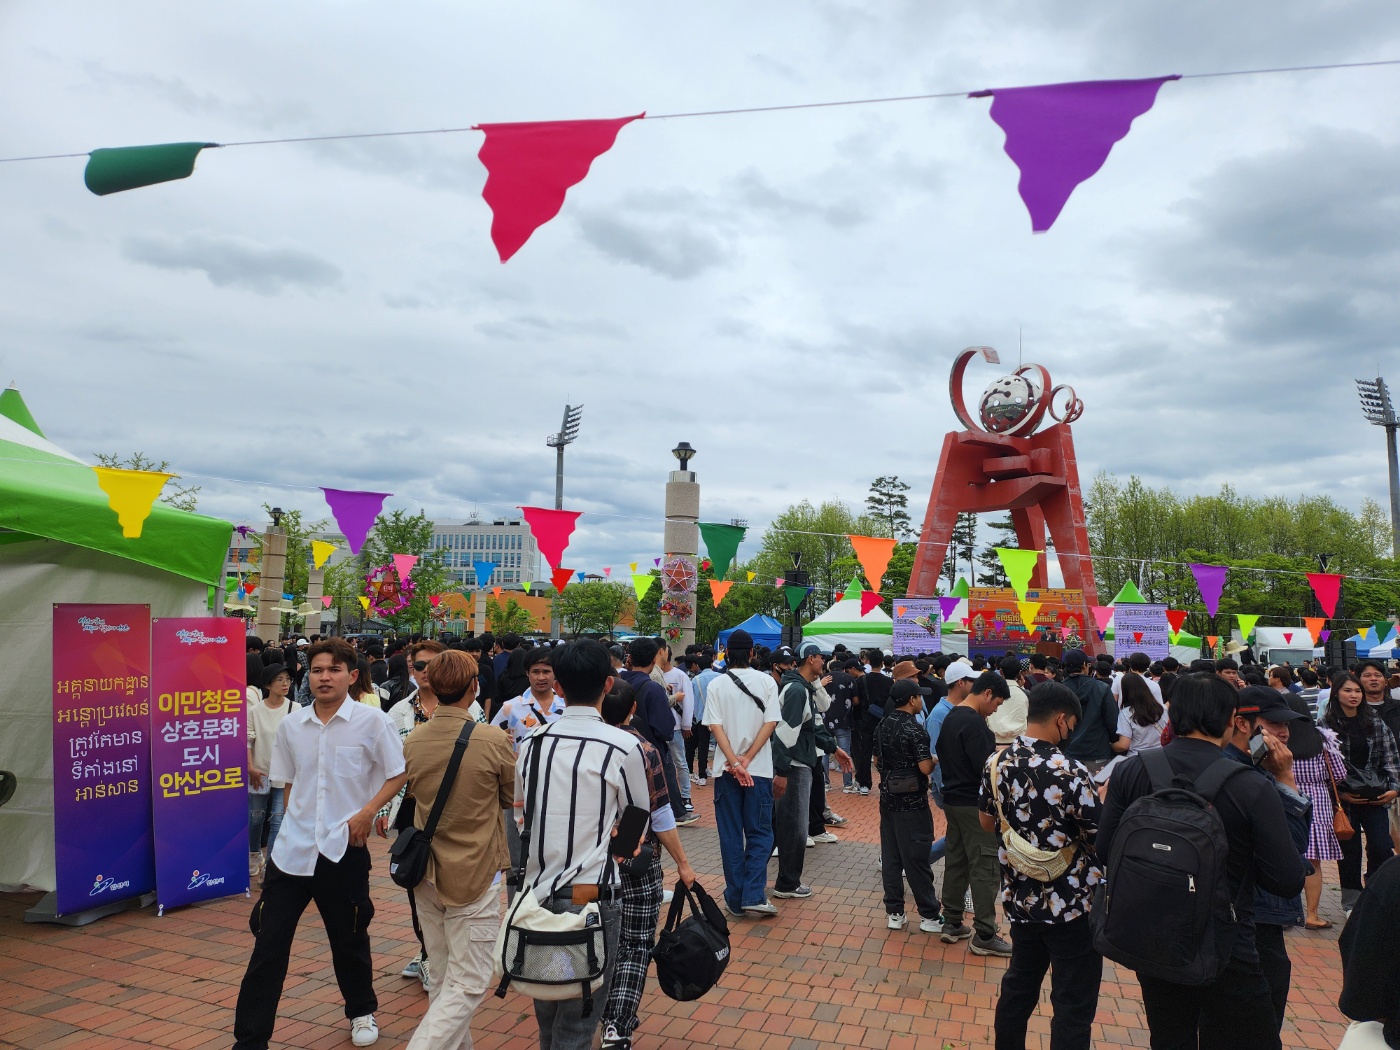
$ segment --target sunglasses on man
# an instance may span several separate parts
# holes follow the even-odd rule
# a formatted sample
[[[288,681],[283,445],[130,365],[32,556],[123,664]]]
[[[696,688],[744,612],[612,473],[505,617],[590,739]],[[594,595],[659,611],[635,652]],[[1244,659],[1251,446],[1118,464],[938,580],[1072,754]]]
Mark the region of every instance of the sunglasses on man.
[[[428,665],[428,661],[418,660],[420,661],[414,661],[413,668],[418,671],[425,671]]]

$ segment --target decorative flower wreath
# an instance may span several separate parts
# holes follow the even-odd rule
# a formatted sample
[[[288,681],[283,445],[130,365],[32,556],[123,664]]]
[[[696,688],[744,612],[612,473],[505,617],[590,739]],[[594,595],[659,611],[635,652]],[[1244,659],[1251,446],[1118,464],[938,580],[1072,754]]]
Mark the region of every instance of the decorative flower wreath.
[[[369,597],[371,607],[377,615],[392,615],[407,607],[414,597],[415,584],[411,578],[400,580],[397,571],[393,565],[387,564],[374,569],[367,575],[365,591]]]
[[[664,591],[669,595],[685,595],[697,590],[698,575],[695,563],[687,557],[677,556],[664,563],[661,569],[661,579]]]
[[[694,614],[694,607],[682,597],[671,596],[667,595],[658,602],[658,608],[661,614],[672,619],[684,621]]]
[[[681,627],[677,625],[672,625],[665,628],[662,633],[669,641],[675,641],[679,639],[683,633]]]

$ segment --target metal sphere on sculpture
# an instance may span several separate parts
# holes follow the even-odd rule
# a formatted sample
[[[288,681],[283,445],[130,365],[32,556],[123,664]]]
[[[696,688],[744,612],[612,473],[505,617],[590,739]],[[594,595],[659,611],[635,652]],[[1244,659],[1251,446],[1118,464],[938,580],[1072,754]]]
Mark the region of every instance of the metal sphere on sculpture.
[[[1003,433],[1012,429],[1029,415],[1040,396],[1040,392],[1031,378],[1013,374],[1000,378],[987,387],[980,400],[980,419],[984,428],[990,433]]]
[[[969,362],[979,354],[988,363],[1000,364],[997,352],[989,347],[970,347],[961,352],[955,360],[950,378],[950,396],[956,416],[968,430],[1006,436],[1026,436],[1035,432],[1047,414],[1059,423],[1071,423],[1080,417],[1084,406],[1072,388],[1064,385],[1054,386],[1047,369],[1038,364],[1026,364],[990,384],[981,395],[976,418],[969,412],[962,392],[963,377]],[[1063,395],[1064,410],[1057,410],[1055,400]]]

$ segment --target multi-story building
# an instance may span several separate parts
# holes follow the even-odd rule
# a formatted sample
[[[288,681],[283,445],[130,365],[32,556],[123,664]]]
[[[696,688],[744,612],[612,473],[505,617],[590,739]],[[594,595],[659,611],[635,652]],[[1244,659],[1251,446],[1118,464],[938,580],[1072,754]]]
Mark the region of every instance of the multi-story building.
[[[489,582],[492,586],[517,587],[524,581],[541,581],[541,558],[534,538],[525,522],[520,519],[499,519],[486,521],[473,518],[464,521],[457,519],[434,519],[432,551],[444,551],[444,562],[451,577],[467,586],[478,586],[474,566],[474,562],[491,562],[495,567]]]

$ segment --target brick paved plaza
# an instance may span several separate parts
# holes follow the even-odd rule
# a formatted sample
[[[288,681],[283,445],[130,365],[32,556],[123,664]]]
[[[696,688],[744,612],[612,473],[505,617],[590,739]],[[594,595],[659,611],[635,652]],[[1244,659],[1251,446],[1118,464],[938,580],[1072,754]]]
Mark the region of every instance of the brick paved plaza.
[[[805,878],[817,891],[809,901],[783,901],[776,920],[733,920],[733,960],[719,988],[697,1003],[675,1003],[648,987],[637,1048],[807,1050],[845,1046],[890,1050],[990,1048],[993,1010],[1003,962],[971,956],[965,942],[950,947],[916,929],[886,930],[878,874],[877,799],[839,794],[839,787],[829,800],[851,823],[837,831],[843,841],[810,849]],[[154,908],[128,911],[80,929],[22,923],[22,914],[38,895],[0,896],[0,1046],[32,1050],[103,1050],[153,1046],[179,1050],[231,1046],[232,1008],[251,944],[247,921],[250,902],[239,896],[156,916]],[[322,931],[313,906],[301,925],[273,1046],[317,1049],[351,1046]],[[404,1047],[426,1004],[418,983],[397,975],[416,949],[405,896],[386,878],[384,842],[375,839],[374,939],[382,1048]],[[1334,929],[1320,933],[1297,930],[1287,935],[1294,968],[1283,1046],[1325,1049],[1337,1046],[1345,1023],[1335,1007],[1341,973]],[[1097,1045],[1149,1045],[1135,979],[1109,964],[1106,968],[1096,1027]],[[538,1045],[530,1000],[513,993],[503,1001],[488,996],[473,1025],[475,1045],[483,1050],[528,1050]],[[706,886],[718,897],[720,862],[708,786],[693,791],[701,823],[681,831],[694,865]],[[1327,864],[1323,914],[1340,925],[1335,865]],[[1048,1002],[1031,1022],[1030,1047],[1048,1048]]]

